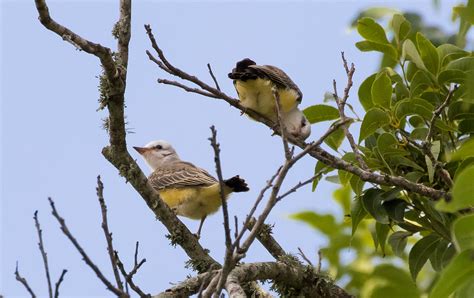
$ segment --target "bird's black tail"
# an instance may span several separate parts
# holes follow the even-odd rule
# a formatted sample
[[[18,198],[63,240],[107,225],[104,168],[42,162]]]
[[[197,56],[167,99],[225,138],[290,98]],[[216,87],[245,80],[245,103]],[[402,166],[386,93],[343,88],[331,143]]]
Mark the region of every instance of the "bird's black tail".
[[[224,184],[230,188],[231,188],[233,192],[245,192],[249,190],[247,184],[244,179],[240,178],[238,175],[226,180],[224,180]]]
[[[240,80],[244,81],[253,79],[257,79],[258,77],[254,70],[248,67],[251,65],[256,65],[256,63],[252,60],[248,58],[246,58],[236,63],[236,67],[228,75],[229,78],[235,80]]]

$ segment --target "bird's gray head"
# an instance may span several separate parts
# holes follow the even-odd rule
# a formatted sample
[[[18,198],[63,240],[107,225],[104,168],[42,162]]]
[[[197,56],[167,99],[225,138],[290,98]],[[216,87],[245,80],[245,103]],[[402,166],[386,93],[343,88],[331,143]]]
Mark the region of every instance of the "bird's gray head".
[[[304,140],[310,136],[311,132],[311,126],[309,122],[305,116],[302,111],[297,108],[295,108],[287,113],[282,115],[282,119],[285,125],[288,132],[296,138]]]
[[[133,147],[144,159],[149,166],[153,171],[165,164],[180,160],[174,148],[167,142],[163,140],[156,140],[149,143],[143,147]]]

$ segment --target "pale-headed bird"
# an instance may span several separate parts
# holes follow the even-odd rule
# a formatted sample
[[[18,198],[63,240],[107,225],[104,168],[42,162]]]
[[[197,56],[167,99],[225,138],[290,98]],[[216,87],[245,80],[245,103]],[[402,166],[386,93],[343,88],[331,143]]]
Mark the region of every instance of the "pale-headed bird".
[[[216,212],[222,204],[220,193],[219,181],[206,171],[188,162],[181,160],[175,150],[168,142],[161,140],[149,142],[145,147],[133,147],[144,159],[152,171],[148,179],[150,184],[159,194],[165,203],[179,215],[193,219],[200,219],[201,221],[197,234],[199,236],[205,219],[208,215]],[[224,195],[226,200],[231,192],[245,192],[249,190],[245,180],[241,178],[238,175],[224,181]]]
[[[275,122],[277,118],[276,102],[272,88],[276,87],[279,97],[281,109],[281,118],[289,133],[298,138],[305,139],[311,134],[311,127],[309,122],[304,115],[302,111],[298,109],[298,105],[301,103],[303,95],[298,87],[285,72],[277,67],[269,65],[257,65],[252,59],[246,58],[237,63],[235,68],[228,75],[229,79],[233,79],[234,85],[241,103],[244,107],[255,111]]]

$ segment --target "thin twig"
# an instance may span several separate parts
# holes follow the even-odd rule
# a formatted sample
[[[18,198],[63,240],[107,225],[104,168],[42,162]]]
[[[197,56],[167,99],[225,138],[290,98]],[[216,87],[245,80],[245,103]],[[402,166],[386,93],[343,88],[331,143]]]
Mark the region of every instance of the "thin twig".
[[[292,156],[292,152],[289,147],[288,143],[286,126],[283,120],[282,119],[282,114],[281,110],[282,110],[280,99],[280,96],[275,85],[273,85],[272,88],[272,93],[275,100],[276,111],[277,117],[277,121],[280,127],[282,141],[286,160],[290,160]]]
[[[116,296],[121,296],[125,294],[124,292],[117,288],[107,279],[96,265],[92,261],[69,230],[66,225],[65,221],[59,214],[56,209],[54,201],[50,198],[48,198],[52,211],[53,216],[54,216],[60,225],[62,231],[71,242],[82,257],[84,261],[94,272],[101,281],[107,288],[109,291],[113,292]]]
[[[133,276],[137,273],[138,269],[146,262],[146,259],[142,259],[139,263],[134,265],[133,269],[128,273],[126,271],[123,264],[120,259],[117,251],[114,251],[114,254],[117,261],[117,265],[125,280],[127,284],[129,284],[132,289],[133,290],[141,297],[151,297],[151,295],[150,294],[146,294],[142,291],[140,287],[135,284],[133,280]]]
[[[117,261],[115,257],[112,239],[112,234],[109,229],[108,225],[107,212],[107,208],[103,194],[104,186],[99,175],[97,178],[97,184],[96,191],[101,210],[102,218],[102,223],[101,225],[106,239],[107,245],[107,249],[109,257],[118,289],[122,291],[124,290],[122,282],[120,278],[119,271],[117,265]]]
[[[97,56],[100,60],[110,82],[114,82],[118,73],[116,65],[112,57],[112,52],[109,48],[105,47],[100,44],[92,42],[80,36],[69,29],[59,24],[51,18],[48,7],[45,0],[35,0],[36,7],[39,14],[39,21],[48,29],[54,32],[62,38],[75,46],[88,53]]]
[[[221,90],[218,83],[216,78],[212,70],[210,63],[207,63],[207,66],[210,74],[215,84],[217,90],[221,91]]]
[[[197,295],[198,298],[202,298],[203,297],[203,293],[206,289],[209,283],[214,276],[212,275],[217,273],[215,269],[212,265],[208,272],[204,274],[204,277],[201,284],[198,292]]]
[[[272,187],[274,181],[278,175],[281,169],[281,165],[273,176],[267,181],[265,187],[261,189],[261,190],[255,202],[245,220],[243,224],[243,227],[240,231],[234,242],[233,246],[238,248],[237,243],[239,243],[245,232],[247,227],[252,219],[255,212],[258,206],[264,197],[266,191]]]
[[[47,256],[47,254],[44,247],[42,235],[42,232],[38,218],[38,212],[37,209],[34,213],[34,217],[35,225],[37,232],[39,240],[38,244],[42,257],[45,271],[48,288],[49,297],[51,298],[53,297],[53,293],[51,280],[48,261]]]
[[[324,173],[322,172],[318,172],[310,178],[302,182],[301,181],[299,182],[294,186],[286,192],[281,195],[277,197],[277,202],[281,200],[290,194],[297,191],[300,188],[308,184],[313,182],[314,180],[319,178]]]
[[[139,245],[139,241],[136,241],[135,251],[134,258],[134,266],[137,266],[138,264],[138,255]]]
[[[417,183],[412,182],[402,177],[375,173],[361,167],[345,161],[334,156],[322,148],[317,146],[311,149],[310,155],[314,158],[328,166],[340,170],[346,171],[359,177],[364,181],[381,185],[397,186],[402,188],[430,198],[435,201],[444,198],[450,201],[451,195],[445,191],[436,189]],[[145,27],[153,48],[156,50],[161,59],[165,59],[162,64],[169,68],[169,73],[195,84],[206,91],[225,101],[242,112],[246,113],[255,120],[264,124],[268,127],[274,130],[275,134],[280,135],[281,133],[275,126],[273,121],[249,109],[245,109],[237,99],[233,98],[218,90],[206,84],[197,78],[171,65],[164,56],[163,52],[158,46],[151,31],[151,27],[148,25]],[[302,149],[306,148],[309,144],[291,135],[287,137],[289,142],[296,145]],[[349,95],[348,88],[346,100]]]
[[[300,255],[308,264],[309,265],[313,267],[314,267],[314,266],[307,256],[306,256],[303,251],[299,246],[298,249]]]
[[[27,278],[22,277],[19,272],[18,267],[18,261],[16,264],[15,274],[16,280],[20,282],[26,289],[28,291],[32,298],[35,298],[36,296],[35,294],[29,285],[26,279]]]
[[[346,72],[347,78],[347,84],[344,90],[343,98],[338,97],[336,82],[337,81],[333,80],[334,98],[337,104],[341,120],[344,121],[349,118],[345,114],[345,106],[350,94],[350,90],[353,84],[352,79],[355,71],[355,67],[352,62],[350,69],[346,60],[343,52],[341,52],[341,56],[343,61],[343,65]],[[355,141],[352,135],[349,130],[348,124],[343,126],[343,130],[345,135],[348,140],[353,151],[356,159],[360,165],[364,169],[368,169],[367,165],[363,159]]]
[[[162,84],[171,85],[178,87],[188,92],[195,93],[205,96],[213,98],[218,98],[217,96],[213,94],[206,91],[201,90],[203,89],[193,88],[189,87],[183,84],[176,81],[169,80],[165,79],[157,79],[157,82]]]
[[[59,296],[59,288],[64,279],[65,274],[69,271],[65,270],[67,269],[63,269],[63,270],[58,280],[55,285],[54,298],[58,298]]]
[[[454,93],[459,87],[458,85],[454,85],[454,88],[450,90],[449,91],[443,103],[441,103],[439,107],[434,110],[433,113],[432,117],[430,121],[430,125],[428,125],[429,129],[427,135],[425,139],[425,143],[429,143],[433,135],[434,131],[435,123],[437,119],[445,108],[446,108],[450,101]]]
[[[322,259],[322,254],[321,250],[318,250],[318,261],[317,272],[319,275],[321,271]]]
[[[211,138],[209,138],[212,147],[214,152],[214,159],[215,163],[216,171],[218,178],[220,190],[219,191],[222,205],[223,217],[224,221],[225,243],[226,248],[225,253],[224,264],[223,264],[221,277],[217,285],[215,295],[219,296],[225,284],[225,278],[230,271],[231,267],[233,250],[229,220],[228,208],[226,199],[224,193],[224,184],[221,164],[220,157],[220,145],[217,141],[217,132],[214,126],[211,126]]]

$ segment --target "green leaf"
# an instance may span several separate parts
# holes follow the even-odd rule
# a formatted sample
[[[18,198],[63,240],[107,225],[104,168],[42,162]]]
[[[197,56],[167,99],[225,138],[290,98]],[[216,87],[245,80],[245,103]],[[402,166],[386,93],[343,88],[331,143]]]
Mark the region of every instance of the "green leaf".
[[[471,138],[462,144],[459,149],[455,151],[452,155],[450,159],[452,161],[459,160],[463,160],[469,157],[470,157],[474,156],[474,138]]]
[[[439,73],[438,78],[438,82],[440,85],[452,83],[457,83],[459,84],[464,82],[466,78],[466,73],[460,70],[453,69],[451,70],[444,70]]]
[[[385,44],[389,44],[389,42],[387,38],[384,30],[383,27],[376,23],[374,19],[365,17],[360,19],[357,22],[357,29],[360,35],[366,39],[366,40],[371,41],[378,43]]]
[[[384,44],[366,40],[364,41],[360,41],[355,44],[358,49],[363,52],[375,51],[384,53],[393,59],[397,60],[398,53],[394,46],[390,44]]]
[[[472,298],[472,293],[474,293],[474,279],[470,281],[472,282],[468,282],[463,285],[464,286],[459,287],[457,291],[456,292],[455,298]]]
[[[437,160],[439,156],[439,154],[441,150],[441,143],[438,139],[437,141],[432,142],[430,149],[431,152],[435,159]]]
[[[441,239],[434,250],[433,254],[429,258],[432,266],[434,270],[438,272],[442,270],[446,265],[451,257],[455,254],[455,251],[452,245],[452,244],[444,239]]]
[[[328,173],[334,170],[334,169],[330,167],[319,161],[318,160],[315,167],[314,174],[316,175],[319,173],[327,174]],[[319,177],[313,180],[312,187],[312,192],[314,192],[318,184],[321,179],[322,175],[319,176]]]
[[[413,233],[402,231],[396,231],[389,236],[388,242],[392,248],[393,253],[399,257],[403,257],[403,255],[405,248],[407,244],[407,237],[411,236],[412,234]]]
[[[403,270],[390,264],[381,264],[375,268],[371,275],[367,278],[364,278],[362,290],[358,296],[362,297],[379,298],[420,298],[420,293],[415,284],[411,280],[409,275]]]
[[[310,106],[304,109],[303,112],[306,117],[311,124],[320,122],[325,121],[337,119],[339,118],[339,113],[338,109],[328,105],[319,104],[317,105]]]
[[[421,33],[417,31],[416,39],[421,58],[423,62],[426,67],[432,74],[437,75],[439,68],[439,57],[435,46]]]
[[[457,177],[454,182],[452,193],[452,199],[449,203],[444,200],[440,201],[436,204],[436,208],[441,211],[454,213],[459,210],[474,207],[474,166],[471,165],[460,173]]]
[[[431,160],[428,156],[425,156],[425,164],[426,162],[427,170],[430,184],[431,183],[433,183],[434,173],[434,166]]]
[[[351,200],[352,194],[350,188],[347,186],[341,186],[333,192],[333,198],[342,206],[344,214],[348,214],[350,213],[351,205]]]
[[[362,192],[363,187],[365,183],[365,181],[361,180],[358,176],[354,175],[351,176],[350,183],[351,187],[354,193],[359,196]]]
[[[451,69],[458,70],[466,72],[469,72],[474,70],[474,57],[464,57],[459,59],[451,61],[446,67],[447,70]]]
[[[474,119],[474,104],[466,101],[461,100],[455,102],[450,105],[449,106],[448,112],[448,116],[451,121],[455,120],[466,119]]]
[[[398,120],[402,120],[409,115],[418,115],[427,120],[431,119],[434,108],[432,104],[425,100],[421,98],[407,98],[403,100],[396,103],[395,110],[395,114]]]
[[[461,134],[469,134],[474,133],[474,119],[464,119],[466,120],[462,120],[459,122],[458,129]]]
[[[466,284],[474,282],[474,251],[470,250],[465,250],[454,258],[447,266],[443,271],[440,276],[433,288],[429,296],[431,298],[443,298],[448,297],[457,290],[462,288]]]
[[[392,27],[395,34],[395,38],[397,42],[397,44],[399,44],[407,37],[409,33],[411,28],[411,24],[406,20],[404,16],[399,14],[394,14],[392,20]]]
[[[296,220],[301,221],[309,225],[325,234],[334,233],[339,230],[339,226],[337,225],[335,220],[332,215],[321,215],[311,211],[306,211],[302,212],[296,213],[290,215],[289,217]]]
[[[372,188],[365,191],[361,198],[363,206],[368,213],[378,222],[384,224],[388,224],[389,222],[388,216],[386,210],[382,207],[383,197],[382,198],[383,191],[381,190]]]
[[[401,156],[395,156],[391,158],[391,162],[394,164],[397,164],[398,166],[402,166],[400,165],[411,167],[416,170],[423,171],[424,173],[425,169],[413,161],[405,157]]]
[[[433,234],[431,234],[421,239],[414,245],[409,254],[409,266],[411,275],[413,280],[416,281],[416,278],[419,272],[422,268],[430,256],[434,251],[434,249],[440,240],[440,238]]]
[[[395,156],[401,156],[406,155],[409,153],[405,150],[401,149],[398,148],[398,141],[393,134],[389,133],[382,133],[377,139],[377,146],[381,155],[382,155],[384,159],[389,158]]]
[[[387,238],[387,237],[390,227],[388,224],[382,224],[378,222],[376,222],[375,228],[377,240],[378,244],[380,245],[383,256],[385,256],[385,246]]]
[[[382,127],[390,123],[390,118],[388,114],[382,110],[378,108],[371,108],[366,114],[362,122],[360,132],[359,143],[374,133],[377,129]]]
[[[366,210],[363,207],[361,199],[360,198],[355,200],[354,200],[351,205],[351,211],[352,231],[352,236],[354,235],[360,222],[367,214]]]
[[[398,81],[395,85],[394,90],[395,90],[396,100],[399,101],[405,98],[409,97],[409,91],[404,83],[400,83]]]
[[[454,45],[450,44],[443,44],[439,46],[438,45],[437,51],[441,62],[441,66],[444,66],[450,62],[450,61],[464,57],[469,55],[469,53]]]
[[[390,108],[391,98],[393,90],[392,88],[392,84],[391,80],[385,72],[383,72],[375,79],[372,85],[371,92],[372,96],[372,100],[374,104],[385,108]]]
[[[413,139],[420,140],[425,140],[427,135],[428,135],[428,128],[422,127],[420,128],[415,128],[410,134],[410,135]]]
[[[469,167],[469,166],[474,164],[474,155],[463,160],[459,166],[457,166],[456,171],[454,177],[455,181],[456,180],[458,176],[465,168]]]
[[[344,131],[342,128],[338,128],[329,135],[324,141],[329,147],[336,151],[338,150],[338,149],[341,145],[343,141],[345,136]]]
[[[417,50],[416,47],[413,42],[409,39],[408,39],[404,41],[402,48],[402,59],[408,58],[411,61],[416,65],[419,69],[427,71],[427,70],[420,55]]]
[[[347,185],[349,182],[352,176],[353,175],[349,172],[342,170],[338,170],[338,173],[340,184],[345,185]],[[348,152],[341,158],[345,161],[352,163],[356,162],[355,155],[353,152]]]
[[[372,85],[377,75],[377,73],[375,73],[365,79],[362,83],[359,88],[358,93],[359,100],[363,107],[365,111],[369,110],[370,109],[374,106],[374,104],[372,100],[372,96],[371,91]]]
[[[429,88],[431,84],[431,81],[427,74],[427,72],[420,70],[416,72],[411,81],[410,90],[411,97],[414,97],[419,96]]]
[[[417,183],[421,177],[423,177],[425,174],[423,172],[419,172],[413,171],[414,172],[410,172],[405,175],[405,178],[410,181],[413,182]],[[424,169],[423,170],[424,172]]]
[[[389,218],[396,222],[403,222],[404,220],[404,215],[407,204],[404,200],[398,199],[393,199],[395,200],[386,201],[382,204],[385,209]]]
[[[474,214],[469,214],[456,219],[452,225],[452,234],[453,241],[458,251],[463,251],[469,249],[474,249]]]

